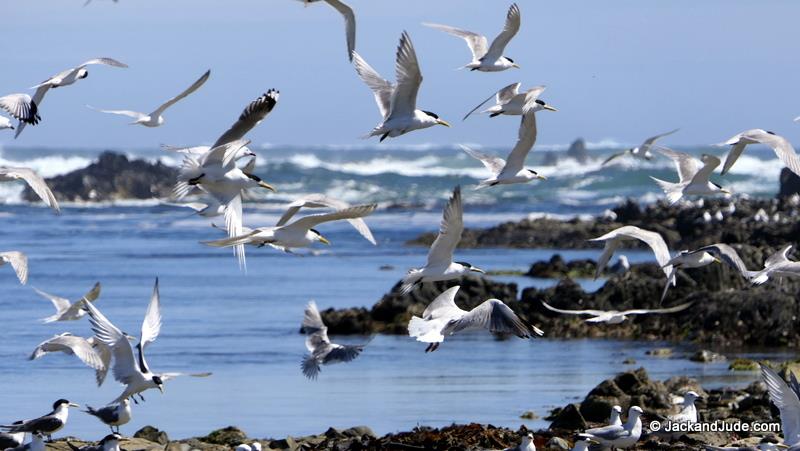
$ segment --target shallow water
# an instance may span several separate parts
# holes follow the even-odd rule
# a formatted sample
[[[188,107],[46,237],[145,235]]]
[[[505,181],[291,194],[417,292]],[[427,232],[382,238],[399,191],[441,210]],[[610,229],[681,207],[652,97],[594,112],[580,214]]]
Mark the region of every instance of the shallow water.
[[[2,248],[23,250],[30,258],[29,285],[74,300],[100,280],[104,286],[97,307],[124,331],[137,336],[155,277],[159,277],[164,321],[161,336],[147,351],[149,364],[157,371],[214,372],[208,379],[182,378],[167,382],[165,395],[147,391],[145,403],[134,407],[134,420],[122,430],[129,435],[145,424],[155,425],[176,438],[203,435],[213,429],[233,424],[258,437],[319,433],[331,426],[369,425],[377,433],[406,430],[418,424],[437,426],[474,421],[516,427],[522,423],[544,428],[546,421],[521,421],[518,415],[529,409],[544,417],[551,408],[580,399],[600,381],[632,366],[620,363],[630,356],[659,380],[675,375],[697,376],[706,387],[749,383],[757,378],[755,373],[731,374],[724,363],[701,365],[684,360],[646,357],[645,351],[662,344],[597,340],[494,340],[488,333],[450,337],[435,354],[424,354],[424,345],[403,336],[376,336],[360,357],[350,364],[325,367],[318,381],[306,381],[298,366],[306,347],[298,328],[306,302],[314,298],[320,307],[372,306],[410,267],[423,263],[427,249],[403,246],[405,240],[438,227],[439,211],[407,211],[377,214],[368,219],[380,246],[372,247],[344,223],[320,227],[333,244],[319,255],[302,257],[281,254],[269,249],[248,249],[248,274],[241,274],[230,251],[203,247],[197,241],[217,236],[204,219],[189,217],[184,211],[166,207],[69,208],[58,218],[42,207],[7,206],[0,222],[3,228]],[[52,314],[52,306],[28,287],[18,286],[9,267],[0,268],[1,306],[5,314],[0,351],[0,423],[47,413],[51,403],[61,397],[97,407],[116,397],[122,389],[111,377],[98,390],[92,371],[66,355],[50,355],[32,363],[25,359],[36,344],[54,334],[67,331],[89,336],[88,321],[39,325],[36,320]],[[489,270],[526,270],[531,262],[551,257],[553,250],[458,250],[458,257]],[[61,434],[100,438],[108,430],[93,418],[73,410],[68,427]],[[468,208],[467,226],[494,224],[498,219],[497,210],[484,213]],[[526,286],[544,286],[554,281],[521,277],[497,277]],[[276,218],[276,211],[263,209],[246,217],[260,225]],[[561,252],[568,258],[596,257],[597,250]],[[626,252],[633,262],[649,259],[647,252]],[[342,342],[362,342],[368,337],[335,337]],[[501,213],[506,219],[520,217],[520,213]],[[389,263],[391,270],[378,269]]]

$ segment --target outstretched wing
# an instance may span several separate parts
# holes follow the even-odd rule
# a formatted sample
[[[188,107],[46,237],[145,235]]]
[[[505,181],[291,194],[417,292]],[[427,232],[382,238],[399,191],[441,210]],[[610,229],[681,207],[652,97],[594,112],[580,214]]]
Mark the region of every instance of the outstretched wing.
[[[371,214],[377,206],[377,204],[370,204],[356,206],[323,214],[318,214],[306,216],[286,226],[288,228],[298,228],[302,230],[308,230],[313,228],[317,225],[326,222],[344,219],[360,218]]]
[[[416,100],[419,88],[422,81],[422,76],[415,51],[409,35],[404,31],[401,36],[400,42],[397,49],[396,62],[396,75],[397,85],[391,97],[391,101],[389,111],[389,117],[397,115],[404,116],[408,116],[413,114],[416,108]]]
[[[433,28],[464,39],[466,42],[472,54],[474,60],[476,61],[485,56],[489,49],[486,37],[476,33],[450,26],[432,23],[423,23],[423,25]]]
[[[144,113],[128,110],[109,110],[99,109],[94,107],[90,105],[87,105],[88,108],[101,112],[105,113],[125,116],[130,117],[137,120],[147,117],[148,116]]]
[[[524,322],[506,305],[502,301],[495,299],[489,299],[473,309],[462,317],[448,324],[446,328],[451,334],[466,329],[484,328],[489,330],[494,333],[506,333],[515,335],[521,338],[530,338],[543,335],[542,331]]]
[[[513,83],[501,89],[490,96],[467,113],[462,120],[464,120],[481,107],[493,98],[496,98],[496,104],[501,105],[508,103],[513,97],[517,95],[521,83]]]
[[[510,7],[507,13],[506,21],[503,29],[499,35],[494,40],[485,55],[494,59],[502,56],[506,46],[519,30],[521,23],[521,17],[518,5],[514,2]]]
[[[82,68],[88,65],[104,65],[121,68],[126,68],[130,67],[126,64],[112,58],[102,57],[101,58],[97,58],[89,60],[81,64],[76,68]]]
[[[57,199],[43,178],[31,169],[19,167],[0,167],[0,176],[5,176],[24,180],[43,202],[58,213],[60,213],[60,208]]]
[[[156,278],[150,302],[147,309],[142,325],[141,331],[140,344],[142,350],[157,339],[162,325],[162,316],[160,310],[160,305],[159,286],[158,279]]]
[[[453,259],[453,253],[455,249],[460,241],[463,230],[463,210],[460,186],[457,186],[444,209],[443,216],[440,226],[439,234],[433,243],[428,254],[426,266],[436,266],[449,265]]]
[[[603,311],[597,310],[570,310],[560,309],[552,306],[546,302],[541,301],[542,305],[547,309],[558,313],[576,315],[589,315],[598,316],[607,313]]]
[[[17,251],[9,251],[5,252],[0,252],[0,260],[9,263],[16,274],[21,284],[26,284],[28,277],[28,261],[27,257],[24,253]]]
[[[688,302],[672,307],[668,308],[656,309],[634,309],[621,312],[622,315],[631,315],[654,314],[661,314],[674,313],[682,311],[687,309],[694,302]]]
[[[694,252],[707,252],[714,255],[734,269],[740,272],[744,276],[749,278],[750,272],[734,248],[726,244],[720,243],[709,245],[698,249]]]
[[[338,210],[349,208],[350,204],[340,200],[321,194],[310,194],[294,201],[289,204],[285,212],[276,224],[276,226],[281,226],[285,224],[302,208],[330,208]],[[365,221],[361,218],[352,218],[347,220],[363,237],[373,244],[377,244],[374,237]]]
[[[271,89],[253,101],[246,107],[237,120],[226,132],[222,134],[212,146],[212,148],[243,138],[250,130],[256,126],[270,113],[277,103],[279,98],[279,91]]]
[[[391,98],[395,88],[393,84],[381,77],[357,52],[353,52],[353,64],[357,73],[364,83],[372,90],[382,118],[387,118],[390,108]]]
[[[620,238],[627,239],[636,239],[646,243],[653,251],[658,264],[667,275],[671,274],[672,266],[668,264],[670,257],[669,249],[660,234],[633,226],[623,226],[608,233],[600,237],[590,240],[591,241],[607,241]]]
[[[91,326],[97,340],[110,347],[114,357],[114,363],[113,370],[114,378],[121,383],[128,384],[139,371],[134,357],[133,350],[126,336],[114,325],[91,303],[85,303],[85,307],[88,313]]]
[[[448,289],[440,294],[427,306],[422,315],[425,320],[441,317],[445,313],[457,311],[463,313],[468,313],[455,304],[455,297],[461,286],[456,285]]]
[[[339,12],[344,18],[345,22],[346,40],[347,44],[348,58],[352,61],[355,48],[356,38],[356,22],[355,15],[352,8],[339,0],[325,0],[328,4]]]
[[[703,167],[692,177],[692,183],[707,182],[714,169],[720,165],[720,159],[710,154],[702,154]]]
[[[761,370],[762,376],[767,387],[770,399],[775,406],[779,409],[784,439],[784,443],[790,446],[800,443],[800,399],[798,399],[798,393],[794,392],[776,372],[765,365],[761,365]]]
[[[515,174],[523,169],[526,158],[535,143],[537,135],[537,130],[535,112],[526,106],[526,111],[523,113],[518,132],[518,139],[514,147],[508,156],[503,172],[510,175]]]
[[[168,108],[189,95],[201,87],[208,79],[210,75],[210,70],[209,70],[205,73],[188,88],[176,96],[172,98],[160,106],[152,113],[151,112],[151,116],[159,116]]]
[[[478,160],[490,171],[492,175],[496,175],[500,173],[506,165],[506,161],[501,158],[483,153],[468,147],[464,145],[460,145],[462,150],[472,157]]]
[[[699,170],[698,160],[690,155],[682,152],[675,151],[665,147],[658,146],[654,148],[663,155],[673,160],[676,166],[679,175],[680,183],[688,182],[696,175]]]
[[[1,97],[0,98],[0,108],[4,109],[15,118],[22,122],[34,125],[38,123],[41,118],[38,113],[38,108],[36,104],[28,94],[11,94]]]

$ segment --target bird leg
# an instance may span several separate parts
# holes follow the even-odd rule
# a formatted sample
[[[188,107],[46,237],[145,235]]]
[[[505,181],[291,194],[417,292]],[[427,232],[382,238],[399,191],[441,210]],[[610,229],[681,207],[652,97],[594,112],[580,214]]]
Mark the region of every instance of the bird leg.
[[[386,132],[388,133],[383,134],[379,141],[379,142],[383,142],[389,135],[390,132]]]

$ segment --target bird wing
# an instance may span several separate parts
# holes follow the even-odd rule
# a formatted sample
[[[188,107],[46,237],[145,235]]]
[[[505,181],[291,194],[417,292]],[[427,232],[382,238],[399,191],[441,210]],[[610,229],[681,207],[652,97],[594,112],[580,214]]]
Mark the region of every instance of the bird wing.
[[[786,245],[775,253],[769,256],[765,262],[764,267],[766,268],[777,265],[777,264],[789,261],[788,254],[793,246],[791,245]]]
[[[322,363],[341,362],[348,362],[353,360],[360,355],[364,348],[364,345],[333,345],[332,349],[325,356]]]
[[[628,150],[626,150],[621,152],[613,154],[606,159],[601,163],[601,166],[606,164],[619,157],[624,156],[627,152],[628,154]]]
[[[460,145],[462,150],[472,157],[478,160],[490,171],[492,175],[498,175],[506,165],[506,161],[501,158],[494,156],[482,153],[476,150],[474,150],[464,145]]]
[[[48,343],[64,346],[68,348],[86,365],[96,370],[100,370],[106,367],[105,366],[101,358],[85,338],[69,335],[60,335],[48,340]]]
[[[338,210],[349,208],[351,204],[322,194],[310,194],[294,201],[289,204],[286,211],[275,225],[280,226],[285,224],[302,208],[330,208]],[[365,221],[361,218],[351,218],[346,220],[366,239],[373,244],[377,244],[374,237]]]
[[[439,232],[429,251],[426,266],[434,266],[449,265],[452,261],[454,251],[460,241],[463,230],[463,210],[460,186],[457,186],[444,209]]]
[[[791,446],[800,443],[800,400],[797,395],[775,371],[765,365],[761,365],[761,372],[769,394],[770,399],[780,411],[780,415],[785,445]]]
[[[110,110],[100,109],[87,105],[91,109],[101,112],[105,113],[125,116],[130,117],[137,120],[147,117],[147,114],[130,110]]]
[[[652,145],[659,139],[672,134],[676,133],[680,129],[675,129],[670,131],[650,137],[646,139],[640,147],[640,148],[644,148],[644,150],[645,150]]]
[[[606,441],[613,441],[623,437],[629,433],[623,428],[625,427],[618,425],[611,425],[599,428],[589,429],[584,433],[579,435],[585,435],[590,437],[594,437],[602,439]]]
[[[303,332],[307,334],[313,334],[319,331],[328,330],[322,319],[316,303],[312,300],[307,305],[304,311],[304,316],[301,327]]]
[[[597,310],[570,310],[560,309],[552,306],[545,301],[541,301],[542,305],[547,309],[555,312],[564,314],[581,315],[588,315],[599,316],[609,312]]]
[[[210,372],[190,373],[174,372],[167,372],[165,373],[160,373],[159,376],[163,382],[179,377],[184,376],[200,378],[210,377],[213,374]]]
[[[110,347],[114,357],[114,363],[113,370],[114,378],[121,383],[128,384],[133,378],[136,373],[139,373],[131,345],[126,336],[112,323],[91,303],[85,303],[85,307],[88,313],[91,326],[97,340]]]
[[[750,272],[734,248],[726,244],[720,243],[705,246],[695,251],[696,252],[707,252],[714,255],[734,269],[739,271],[743,276],[748,276]]]
[[[456,285],[446,290],[440,294],[427,306],[422,315],[425,320],[433,319],[445,316],[443,313],[448,313],[456,311],[466,314],[467,312],[458,307],[455,302],[455,297],[461,286]]]
[[[353,64],[357,73],[364,83],[372,90],[382,118],[387,118],[390,108],[391,100],[395,87],[392,83],[386,80],[379,75],[357,52],[353,52]]]
[[[57,199],[43,178],[31,169],[19,167],[0,167],[0,175],[3,175],[24,180],[33,191],[41,198],[43,202],[58,213],[60,213],[60,208]]]
[[[262,95],[248,104],[241,114],[238,119],[227,131],[222,134],[212,146],[213,148],[229,142],[241,139],[252,129],[260,123],[273,109],[277,103],[279,98],[279,92],[271,88],[268,92]]]
[[[397,85],[392,95],[389,110],[389,118],[396,115],[405,116],[413,115],[416,108],[416,101],[419,88],[423,78],[419,66],[416,54],[408,33],[404,31],[401,36],[400,42],[397,49],[396,62],[395,66]]]
[[[176,96],[170,99],[166,102],[157,108],[150,116],[159,116],[168,108],[189,95],[201,87],[208,79],[210,75],[210,69],[197,80],[188,88]]]
[[[51,301],[58,313],[64,312],[70,308],[71,304],[69,300],[64,298],[47,293],[38,289],[34,287],[33,289],[36,293],[45,298]]]
[[[521,338],[529,338],[543,335],[542,331],[525,323],[506,305],[502,301],[495,299],[489,299],[476,307],[460,318],[449,323],[447,327],[450,334],[466,329],[483,328],[487,329],[494,333],[506,333],[513,334]]]
[[[98,387],[102,385],[110,368],[112,357],[111,347],[93,337],[89,339],[95,351],[100,358],[104,366],[102,369],[96,370],[95,374]]]
[[[708,154],[703,154],[702,159],[704,163],[702,167],[691,179],[693,183],[708,182],[709,178],[712,173],[720,164],[720,159],[715,156]]]
[[[466,42],[473,56],[473,60],[477,61],[487,54],[489,48],[487,40],[485,36],[469,31],[450,26],[432,23],[423,23],[423,25],[433,28],[464,39]]]
[[[344,17],[345,23],[346,38],[348,54],[348,58],[352,61],[356,40],[356,22],[355,15],[351,7],[338,0],[325,0],[328,4],[339,12]]]
[[[36,86],[36,90],[32,99],[32,103],[37,104],[37,111],[39,107],[40,108],[44,97],[48,90],[50,89],[51,85],[46,82],[40,85]],[[16,130],[14,138],[16,139],[22,132],[25,128],[27,124],[26,122],[20,122]]]
[[[479,104],[471,110],[464,116],[462,120],[464,120],[481,107],[493,98],[495,98],[498,105],[502,105],[508,103],[518,92],[521,83],[512,83],[494,93]]]
[[[518,132],[518,139],[514,147],[507,157],[506,163],[503,172],[509,175],[513,175],[523,169],[526,158],[535,143],[537,135],[537,130],[535,113],[526,106],[526,111],[523,113]]]
[[[358,218],[366,216],[372,213],[378,204],[369,204],[367,205],[360,205],[328,213],[309,215],[297,220],[290,224],[284,227],[302,230],[308,230],[321,223],[344,219]]]
[[[323,328],[313,333],[308,334],[305,341],[305,345],[308,351],[314,354],[317,354],[330,347],[331,343],[327,335],[327,327]]]
[[[0,98],[0,108],[4,109],[15,118],[22,122],[36,125],[40,118],[38,114],[38,109],[37,105],[28,94],[11,94],[1,97]]]
[[[100,282],[96,282],[92,289],[83,296],[82,301],[89,302],[93,302],[99,297],[101,290],[101,286]]]
[[[200,157],[199,162],[203,167],[218,166],[225,168],[233,169],[235,158],[241,148],[249,144],[252,141],[245,139],[238,139],[218,146],[214,147]]]
[[[502,56],[506,46],[517,33],[521,24],[521,17],[518,5],[514,2],[510,7],[507,13],[506,21],[503,29],[494,40],[485,55],[491,58],[498,58]]]
[[[672,266],[668,264],[670,257],[669,249],[660,234],[633,226],[623,226],[608,233],[600,237],[590,240],[591,241],[605,241],[621,237],[626,238],[639,240],[646,243],[653,251],[657,261],[667,275],[671,272]]]
[[[696,175],[699,170],[698,160],[690,155],[682,152],[675,151],[665,147],[659,146],[655,149],[663,155],[673,160],[676,166],[679,175],[680,183],[688,182]]]
[[[636,309],[620,312],[620,314],[625,315],[657,314],[676,313],[687,309],[693,302],[688,302],[672,307],[668,308],[656,309]]]
[[[721,172],[722,176],[726,174],[737,160],[743,152],[748,144],[748,142],[738,141],[733,146],[729,152],[727,156]]]
[[[769,132],[764,132],[759,134],[760,142],[767,145],[772,148],[775,153],[784,164],[788,168],[797,175],[800,175],[800,158],[789,141],[783,137]]]
[[[158,279],[156,279],[150,301],[141,328],[140,347],[143,349],[156,340],[160,332],[162,321],[162,317],[160,309],[160,300]]]
[[[84,67],[88,65],[97,65],[99,64],[104,65],[121,68],[128,68],[128,65],[114,59],[105,57],[98,58],[92,59],[87,61],[75,68],[75,69],[79,69]]]
[[[181,153],[191,155],[201,156],[201,155],[205,154],[213,148],[210,146],[202,146],[184,147],[162,144],[161,146],[163,150],[171,152]]]
[[[21,284],[26,284],[28,277],[28,261],[27,257],[24,253],[17,251],[8,251],[6,252],[0,252],[0,259],[10,264],[14,270]]]

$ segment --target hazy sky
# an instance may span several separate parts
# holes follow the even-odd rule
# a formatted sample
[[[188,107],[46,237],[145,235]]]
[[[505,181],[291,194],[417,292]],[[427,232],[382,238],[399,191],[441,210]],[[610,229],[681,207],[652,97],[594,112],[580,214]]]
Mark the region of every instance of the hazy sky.
[[[548,88],[543,97],[560,111],[539,113],[539,144],[567,143],[579,135],[593,142],[608,138],[630,143],[659,132],[681,127],[669,142],[677,144],[704,144],[718,142],[746,128],[763,127],[793,138],[800,136],[800,125],[790,122],[800,111],[797,89],[800,61],[794,29],[800,13],[799,1],[642,1],[569,1],[519,0],[523,27],[505,52],[523,68],[494,74],[454,70],[470,60],[464,41],[421,25],[423,21],[444,23],[484,33],[492,39],[501,29],[510,0],[348,0],[358,16],[357,51],[386,78],[394,81],[394,52],[401,31],[408,30],[416,48],[424,78],[417,105],[454,123],[454,128],[437,127],[412,133],[394,140],[398,144],[471,142],[488,145],[512,145],[518,125],[517,118],[475,117],[461,123],[463,114],[496,89],[518,80],[525,86],[545,84]],[[346,60],[343,21],[336,11],[321,2],[307,6],[292,0],[96,0],[85,8],[82,0],[3,0],[1,93],[20,92],[60,71],[94,57],[109,56],[130,64],[130,69],[91,66],[89,77],[70,87],[49,92],[41,108],[43,123],[27,129],[15,143],[11,132],[0,132],[0,145],[141,148],[165,143],[195,144],[212,142],[237,116],[248,102],[271,87],[281,90],[281,101],[270,117],[248,136],[256,143],[307,145],[365,143],[360,138],[380,120],[372,95]],[[212,78],[199,91],[167,111],[165,126],[155,129],[126,125],[129,119],[90,111],[85,105],[148,112],[189,85],[209,67]]]

